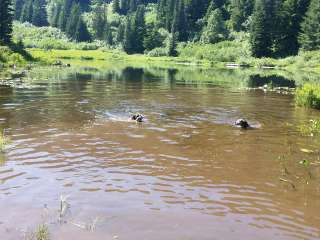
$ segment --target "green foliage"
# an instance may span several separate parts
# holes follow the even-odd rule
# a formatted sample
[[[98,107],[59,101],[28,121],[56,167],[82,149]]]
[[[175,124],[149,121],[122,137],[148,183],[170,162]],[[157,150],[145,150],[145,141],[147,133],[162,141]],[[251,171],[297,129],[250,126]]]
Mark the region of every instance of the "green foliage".
[[[228,37],[228,32],[225,25],[221,11],[218,9],[216,9],[209,15],[208,22],[202,33],[200,41],[203,43],[216,43],[220,41],[226,40]]]
[[[152,49],[150,52],[149,51],[147,55],[151,57],[160,57],[167,56],[167,49],[163,47],[160,47]]]
[[[0,44],[9,44],[11,41],[12,26],[13,14],[10,0],[0,0]]]
[[[25,64],[26,62],[26,61],[25,57],[21,54],[17,52],[15,52],[11,49],[8,47],[4,46],[0,46],[0,63],[9,64]]]
[[[36,239],[37,240],[48,240],[50,239],[48,226],[44,224],[40,225],[39,225],[35,233]]]
[[[245,23],[248,19],[251,14],[252,14],[254,5],[254,1],[250,0],[231,0],[230,8],[231,10],[230,23],[233,30],[237,31],[246,30],[245,27]]]
[[[93,12],[92,20],[92,24],[93,32],[95,39],[101,40],[105,40],[106,39],[107,21],[107,17],[106,13],[105,4],[97,3],[99,4],[94,4],[92,7],[92,14]]]
[[[250,40],[251,44],[252,52],[253,56],[260,58],[261,57],[270,57],[272,54],[272,34],[274,27],[272,23],[273,15],[271,10],[272,6],[270,6],[273,1],[263,0],[256,0],[254,12],[252,21],[250,34],[251,38]]]
[[[186,58],[192,58],[202,60],[207,60],[213,62],[232,62],[241,61],[244,59],[248,59],[251,55],[248,42],[245,40],[238,41],[226,41],[220,42],[216,44],[209,44],[189,43],[186,45],[178,48],[179,56]]]
[[[319,136],[320,134],[320,120],[318,119],[311,119],[309,122],[300,126],[299,129],[302,133],[303,135],[310,136]]]
[[[302,32],[300,36],[300,43],[303,49],[306,50],[316,50],[320,49],[320,1],[318,0],[311,0],[311,2],[303,22],[302,25]]]
[[[302,87],[296,90],[296,103],[299,107],[300,106],[311,108],[320,109],[320,85],[318,84],[306,84]]]
[[[46,26],[48,25],[47,16],[46,4],[45,0],[26,0],[21,7],[21,13],[15,17],[19,17],[19,19],[23,22],[29,22],[36,26]]]

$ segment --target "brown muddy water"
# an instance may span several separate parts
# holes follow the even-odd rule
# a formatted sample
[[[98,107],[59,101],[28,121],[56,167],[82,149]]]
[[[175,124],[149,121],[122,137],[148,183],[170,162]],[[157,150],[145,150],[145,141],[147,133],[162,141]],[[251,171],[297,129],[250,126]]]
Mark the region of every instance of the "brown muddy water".
[[[320,194],[319,139],[301,135],[298,127],[310,119],[320,117],[319,112],[305,110],[294,106],[293,95],[259,90],[245,90],[241,88],[267,84],[270,79],[240,75],[230,71],[223,72],[188,69],[180,70],[121,68],[115,67],[101,71],[95,69],[69,70],[51,69],[32,74],[27,85],[19,88],[0,87],[0,124],[11,141],[0,161],[0,239],[23,239],[40,224],[48,224],[51,239],[121,239],[125,240],[142,239],[150,240],[211,239],[320,239]],[[256,129],[244,131],[232,126],[235,119],[245,117]],[[148,120],[140,125],[128,120],[129,115],[136,112],[144,114]],[[279,78],[277,84],[289,85],[293,82]],[[303,159],[314,163],[309,166],[299,164]],[[309,154],[302,149],[313,150]]]

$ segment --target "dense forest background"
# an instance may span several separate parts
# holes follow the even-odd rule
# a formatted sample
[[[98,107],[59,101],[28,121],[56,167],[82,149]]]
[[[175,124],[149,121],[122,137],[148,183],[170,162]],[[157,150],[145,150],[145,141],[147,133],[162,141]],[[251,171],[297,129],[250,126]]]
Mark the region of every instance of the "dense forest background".
[[[214,44],[225,41],[232,41],[242,39],[247,39],[253,57],[273,57],[277,58],[295,55],[301,50],[320,50],[320,0],[314,0],[164,0],[14,0],[0,0],[0,41],[5,44],[11,41],[12,19],[23,23],[28,22],[37,27],[55,28],[72,40],[78,42],[91,42],[98,41],[112,48],[120,48],[130,54],[137,53],[152,53],[156,55],[166,55],[175,56],[177,45],[190,43],[205,44]],[[52,38],[56,37],[57,31],[53,31]]]

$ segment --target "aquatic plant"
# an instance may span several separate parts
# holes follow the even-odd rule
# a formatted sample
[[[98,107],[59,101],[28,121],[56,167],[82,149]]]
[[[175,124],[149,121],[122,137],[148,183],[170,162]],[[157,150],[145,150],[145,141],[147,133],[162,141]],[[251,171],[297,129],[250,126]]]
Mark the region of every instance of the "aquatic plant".
[[[312,119],[307,123],[300,126],[299,129],[302,134],[308,136],[313,136],[320,135],[320,120]]]
[[[47,240],[51,239],[49,237],[49,230],[47,225],[46,224],[43,224],[39,225],[35,233],[36,240]]]
[[[7,145],[9,144],[10,140],[9,138],[5,136],[4,131],[2,131],[2,133],[0,135],[0,152],[4,152]]]
[[[296,90],[296,104],[299,106],[307,107],[309,108],[320,109],[320,84],[311,84],[307,83],[300,88]]]

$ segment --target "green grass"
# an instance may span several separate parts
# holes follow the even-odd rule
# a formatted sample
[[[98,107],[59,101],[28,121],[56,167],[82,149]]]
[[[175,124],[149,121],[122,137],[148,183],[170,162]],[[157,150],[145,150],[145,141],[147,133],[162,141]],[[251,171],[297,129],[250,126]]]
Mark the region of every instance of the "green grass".
[[[320,84],[314,84],[306,83],[300,88],[296,90],[296,104],[299,106],[310,108],[312,108],[320,110]]]

